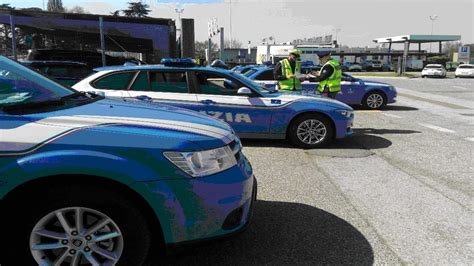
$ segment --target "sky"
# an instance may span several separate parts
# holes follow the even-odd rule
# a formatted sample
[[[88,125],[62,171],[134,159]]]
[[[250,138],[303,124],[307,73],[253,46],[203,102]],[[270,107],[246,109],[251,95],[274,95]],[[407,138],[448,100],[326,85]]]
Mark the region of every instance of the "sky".
[[[155,17],[178,19],[178,14],[174,11],[178,5],[184,9],[181,18],[193,18],[195,22],[196,41],[202,41],[207,39],[207,22],[213,18],[217,18],[218,25],[225,28],[226,39],[231,37],[246,45],[250,41],[253,46],[260,44],[263,38],[273,37],[278,43],[291,41],[295,39],[334,34],[338,28],[338,38],[339,44],[357,47],[372,47],[376,45],[372,40],[376,38],[409,34],[431,34],[432,21],[429,16],[436,14],[437,18],[433,23],[433,34],[461,35],[463,43],[474,43],[474,0],[290,0],[186,0],[182,1],[172,0],[142,0],[148,4],[152,10],[150,16]],[[64,7],[82,6],[88,12],[98,14],[108,14],[113,11],[126,8],[128,0],[62,0]],[[10,3],[16,7],[43,7],[43,0],[0,0],[0,3]],[[214,37],[213,41],[218,42],[218,37]]]

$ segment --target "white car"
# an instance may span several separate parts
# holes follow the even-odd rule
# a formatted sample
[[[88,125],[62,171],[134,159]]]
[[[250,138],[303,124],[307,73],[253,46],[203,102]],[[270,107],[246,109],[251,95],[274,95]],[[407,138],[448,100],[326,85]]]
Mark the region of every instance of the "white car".
[[[421,73],[421,77],[423,78],[428,77],[438,77],[445,78],[447,73],[446,69],[442,65],[438,64],[427,64],[423,69]]]
[[[463,64],[459,66],[458,66],[455,72],[455,76],[456,78],[461,77],[474,77],[474,64]]]

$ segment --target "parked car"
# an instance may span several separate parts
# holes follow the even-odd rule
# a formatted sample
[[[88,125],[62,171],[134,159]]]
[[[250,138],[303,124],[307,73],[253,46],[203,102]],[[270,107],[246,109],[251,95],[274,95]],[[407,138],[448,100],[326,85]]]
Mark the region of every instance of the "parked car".
[[[367,60],[363,62],[362,63],[362,69],[365,71],[381,71],[383,66],[382,67],[382,62],[377,60]]]
[[[342,66],[343,71],[354,72],[359,71],[359,72],[363,70],[362,66],[358,63],[354,62],[344,62]]]
[[[164,103],[175,106],[199,111],[228,122],[241,138],[289,139],[295,146],[306,148],[314,148],[323,146],[338,138],[343,138],[352,134],[353,108],[337,101],[315,96],[293,95],[267,89],[242,75],[228,70],[188,65],[185,60],[165,59],[163,65],[128,67],[110,67],[97,69],[99,72],[74,85],[75,90],[98,92],[110,97],[137,98],[152,102]]]
[[[394,86],[385,83],[360,79],[353,77],[343,72],[343,74],[341,86],[342,94],[337,94],[336,99],[346,104],[353,105],[361,105],[369,109],[379,109],[387,104],[396,102],[397,92]],[[273,68],[267,67],[260,67],[246,73],[246,76],[270,89],[275,87],[277,83],[273,78]],[[319,83],[304,81],[306,82],[302,82],[302,87],[305,94],[316,94],[315,90]]]
[[[167,106],[147,104],[141,101],[115,101],[93,94],[79,92],[61,85],[22,65],[0,56],[0,202],[2,226],[2,240],[8,241],[0,255],[1,265],[142,265],[148,255],[162,252],[164,248],[194,241],[228,236],[245,229],[249,222],[257,189],[251,166],[241,151],[240,141],[227,124],[199,113]]]
[[[455,76],[456,78],[461,77],[474,77],[474,64],[465,64],[458,66],[455,72]]]
[[[93,68],[83,63],[78,62],[66,61],[23,61],[22,64],[28,66],[37,70],[50,77],[55,79],[59,82],[64,85],[71,86],[86,77],[93,73]]]
[[[447,72],[443,65],[439,64],[427,64],[423,69],[421,73],[421,77],[423,78],[428,77],[434,77],[445,78],[447,74]]]

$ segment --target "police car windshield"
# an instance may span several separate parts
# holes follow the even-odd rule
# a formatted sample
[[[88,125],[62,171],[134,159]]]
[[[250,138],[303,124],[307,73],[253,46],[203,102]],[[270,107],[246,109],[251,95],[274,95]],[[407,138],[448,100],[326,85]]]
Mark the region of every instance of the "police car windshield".
[[[257,91],[262,94],[267,94],[276,92],[277,91],[273,90],[267,88],[251,79],[244,75],[239,73],[231,72],[229,74],[237,78],[246,85]]]
[[[26,104],[51,101],[61,99],[73,95],[75,91],[67,88],[51,80],[39,73],[31,69],[0,55],[0,107],[21,104]]]

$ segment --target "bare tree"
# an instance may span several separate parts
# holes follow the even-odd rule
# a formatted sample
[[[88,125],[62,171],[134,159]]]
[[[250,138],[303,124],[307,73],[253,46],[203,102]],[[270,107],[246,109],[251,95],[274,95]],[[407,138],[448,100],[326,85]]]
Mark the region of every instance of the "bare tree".
[[[224,43],[224,47],[225,49],[230,48],[243,48],[243,43],[238,40],[234,39],[233,38],[231,42],[229,39],[225,39]]]
[[[208,40],[201,42],[197,41],[195,44],[195,54],[197,58],[205,58],[206,56],[205,49],[209,48],[208,47]],[[211,44],[211,59],[213,58],[217,58],[218,56],[218,47],[217,43],[213,42]]]
[[[47,9],[48,11],[53,12],[64,12],[64,8],[62,4],[62,0],[48,0]]]
[[[71,8],[65,10],[69,13],[84,14],[89,13],[85,11],[83,7],[79,6],[75,6]]]

